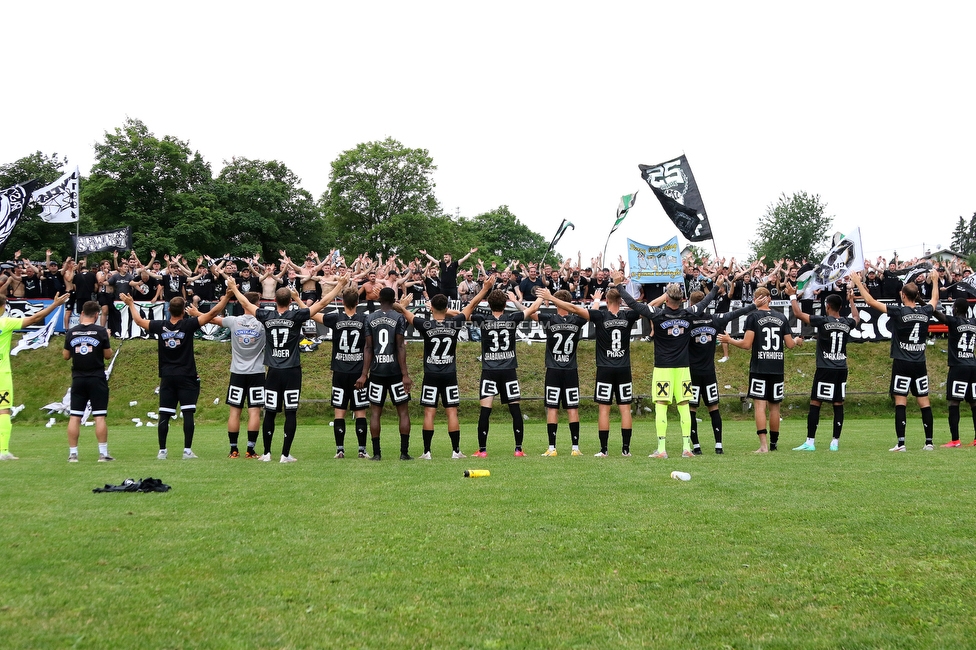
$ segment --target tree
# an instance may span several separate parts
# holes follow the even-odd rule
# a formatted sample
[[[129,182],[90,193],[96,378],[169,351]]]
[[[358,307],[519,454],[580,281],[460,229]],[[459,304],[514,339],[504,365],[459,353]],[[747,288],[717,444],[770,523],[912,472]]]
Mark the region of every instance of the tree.
[[[434,248],[429,228],[421,227],[431,219],[444,220],[434,193],[433,172],[437,169],[426,149],[409,149],[391,137],[384,140],[358,144],[356,148],[344,152],[331,164],[331,180],[321,202],[330,234],[334,235],[340,246],[345,252],[398,253],[410,254],[420,248]]]
[[[40,208],[36,206],[29,206],[22,215],[6,244],[5,250],[10,251],[22,250],[23,257],[35,261],[45,259],[45,250],[50,249],[56,253],[55,259],[60,262],[65,256],[73,254],[70,244],[70,235],[74,233],[76,228],[75,224],[56,224],[44,222],[40,217]],[[57,153],[48,155],[38,151],[11,163],[0,166],[0,189],[37,179],[41,180],[43,185],[53,182],[66,172],[68,162],[67,158],[59,158]]]
[[[105,141],[95,145],[96,162],[87,181],[82,183],[81,211],[92,219],[94,228],[100,230],[131,226],[134,246],[142,256],[154,248],[161,254],[168,252],[220,254],[226,246],[226,214],[219,204],[210,167],[199,153],[190,149],[189,143],[170,136],[157,139],[140,120],[127,118],[123,126],[105,134]]]
[[[461,241],[479,247],[479,256],[486,261],[493,260],[503,264],[512,259],[517,259],[524,263],[541,261],[548,247],[549,240],[522,224],[505,204],[496,209],[461,222]],[[550,260],[558,261],[558,257],[551,253]]]
[[[332,247],[332,243],[326,244],[323,235],[324,219],[311,194],[299,187],[300,179],[285,165],[278,161],[267,161],[233,158],[221,171],[217,179],[216,189],[221,207],[227,215],[226,252],[239,255],[252,255],[259,251],[266,260],[277,260],[277,250],[284,249],[304,253],[310,250],[320,251],[323,255]]]
[[[953,250],[968,256],[976,253],[976,212],[967,222],[961,215],[958,219],[957,225],[952,234],[951,246]]]
[[[797,192],[788,198],[784,192],[776,202],[768,206],[764,215],[760,218],[755,239],[750,241],[754,258],[757,259],[764,256],[767,262],[784,258],[795,260],[810,259],[819,261],[826,253],[826,244],[829,239],[833,218],[825,214],[826,204],[822,203],[819,195],[809,195],[805,192]]]

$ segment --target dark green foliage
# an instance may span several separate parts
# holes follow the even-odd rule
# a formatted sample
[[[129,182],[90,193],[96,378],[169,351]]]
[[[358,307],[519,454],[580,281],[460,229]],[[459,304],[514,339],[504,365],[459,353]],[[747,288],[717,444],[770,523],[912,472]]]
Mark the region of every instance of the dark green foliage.
[[[768,263],[774,260],[784,259],[801,260],[805,259],[820,260],[826,252],[826,244],[831,236],[832,216],[826,215],[826,204],[822,202],[819,195],[810,195],[805,192],[797,192],[790,196],[782,193],[776,202],[768,206],[764,215],[760,218],[756,233],[756,239],[750,241],[755,260],[764,256]]]

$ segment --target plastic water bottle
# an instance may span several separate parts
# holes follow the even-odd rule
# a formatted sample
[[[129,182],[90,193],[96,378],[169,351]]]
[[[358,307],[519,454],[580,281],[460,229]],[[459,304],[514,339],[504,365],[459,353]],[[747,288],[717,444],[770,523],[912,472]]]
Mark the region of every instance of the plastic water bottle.
[[[688,472],[675,471],[671,471],[671,478],[676,480],[687,481],[691,481],[691,476]]]
[[[490,477],[490,471],[488,470],[464,470],[464,477],[469,478],[473,478]]]

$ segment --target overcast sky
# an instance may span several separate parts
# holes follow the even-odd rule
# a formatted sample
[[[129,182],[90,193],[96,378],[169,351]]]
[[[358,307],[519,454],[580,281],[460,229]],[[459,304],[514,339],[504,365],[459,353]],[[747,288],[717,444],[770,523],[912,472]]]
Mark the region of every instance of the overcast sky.
[[[576,224],[559,245],[560,253],[589,257],[602,250],[620,196],[641,189],[635,208],[611,241],[610,255],[623,254],[627,237],[652,246],[677,234],[636,169],[686,153],[699,184],[720,255],[745,259],[759,216],[781,194],[802,191],[820,195],[839,230],[860,226],[867,256],[919,256],[925,248],[948,247],[958,217],[976,213],[973,26],[976,9],[968,3],[846,2],[614,2],[598,4],[554,2],[321,2],[14,3],[6,8],[3,163],[37,151],[65,155],[87,175],[93,162],[93,144],[129,116],[143,120],[155,135],[185,139],[218,170],[234,156],[281,160],[301,177],[303,186],[318,198],[327,186],[330,162],[357,143],[392,137],[411,147],[428,149],[436,165],[437,196],[446,211],[471,217],[506,203],[522,221],[549,239],[564,216]]]

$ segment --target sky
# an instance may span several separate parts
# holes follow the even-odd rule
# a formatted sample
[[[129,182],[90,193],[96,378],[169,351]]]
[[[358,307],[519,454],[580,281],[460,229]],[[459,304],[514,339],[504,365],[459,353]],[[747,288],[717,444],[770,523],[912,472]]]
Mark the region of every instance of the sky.
[[[302,179],[302,186],[318,198],[328,185],[331,161],[359,143],[392,137],[409,147],[427,149],[436,164],[436,194],[446,212],[471,217],[503,205],[548,240],[565,217],[575,224],[556,249],[587,260],[603,250],[621,195],[640,190],[635,207],[609,243],[608,258],[625,253],[627,237],[652,246],[678,235],[636,167],[687,155],[703,197],[720,257],[746,259],[760,216],[782,193],[818,193],[841,232],[860,226],[866,257],[913,257],[949,244],[958,219],[976,213],[976,175],[972,35],[976,5],[959,2],[687,2],[489,2],[108,2],[87,2],[16,3],[6,8],[4,133],[0,162],[7,163],[36,151],[65,155],[87,175],[94,161],[93,145],[130,117],[142,120],[157,137],[169,135],[188,141],[218,171],[234,156],[282,161]]]

